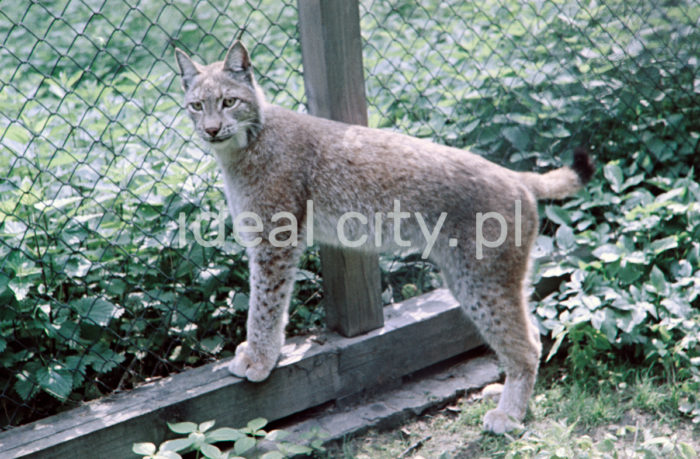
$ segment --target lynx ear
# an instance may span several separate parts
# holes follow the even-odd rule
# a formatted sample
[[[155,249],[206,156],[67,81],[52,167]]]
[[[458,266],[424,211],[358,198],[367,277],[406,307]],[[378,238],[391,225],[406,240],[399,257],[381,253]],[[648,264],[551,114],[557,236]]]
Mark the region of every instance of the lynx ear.
[[[179,67],[182,80],[183,89],[187,90],[196,76],[200,73],[199,67],[185,52],[178,48],[175,48],[175,55]]]
[[[234,77],[238,78],[243,77],[248,81],[250,81],[251,64],[248,52],[243,44],[237,40],[229,49],[224,60],[224,70],[232,73]]]

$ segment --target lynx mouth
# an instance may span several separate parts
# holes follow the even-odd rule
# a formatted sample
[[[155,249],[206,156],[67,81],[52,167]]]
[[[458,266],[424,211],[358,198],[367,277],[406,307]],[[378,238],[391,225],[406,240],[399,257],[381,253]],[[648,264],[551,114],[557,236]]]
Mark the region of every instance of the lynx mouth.
[[[230,139],[231,137],[232,136],[227,136],[225,137],[218,137],[206,139],[205,140],[210,143],[221,143]]]

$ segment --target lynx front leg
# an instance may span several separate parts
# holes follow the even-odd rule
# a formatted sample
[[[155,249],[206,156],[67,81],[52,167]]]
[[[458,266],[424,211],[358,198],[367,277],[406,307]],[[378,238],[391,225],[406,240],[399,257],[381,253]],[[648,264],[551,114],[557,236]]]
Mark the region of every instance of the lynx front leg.
[[[229,365],[228,370],[236,376],[257,382],[266,379],[276,364],[284,341],[284,330],[287,320],[289,303],[293,287],[296,267],[300,252],[295,247],[275,247],[263,242],[260,246],[248,249],[250,270],[250,299],[247,323],[247,340],[237,347],[234,359]]]

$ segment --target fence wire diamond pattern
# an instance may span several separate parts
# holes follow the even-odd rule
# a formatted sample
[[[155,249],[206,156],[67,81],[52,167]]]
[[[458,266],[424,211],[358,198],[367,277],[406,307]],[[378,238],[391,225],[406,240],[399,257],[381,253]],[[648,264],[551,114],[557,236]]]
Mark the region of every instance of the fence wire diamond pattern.
[[[197,231],[211,239],[218,225],[195,228],[190,220],[202,212],[217,212],[223,200],[216,165],[193,136],[189,121],[180,113],[181,93],[172,54],[174,44],[207,62],[220,58],[239,31],[251,52],[257,75],[272,102],[303,111],[304,93],[296,5],[292,0],[109,1],[63,0],[7,3],[0,12],[0,322],[0,421],[3,428],[19,425],[117,390],[126,390],[146,380],[229,355],[242,338],[247,302],[247,276],[242,248],[230,241],[222,248],[178,244],[179,237]],[[700,7],[691,0],[638,2],[578,0],[492,1],[364,1],[360,3],[370,124],[473,150],[514,168],[548,167],[568,161],[573,145],[591,144],[602,162],[615,151],[649,149],[658,163],[678,154],[698,165]],[[316,325],[321,314],[314,308],[321,294],[317,255],[311,251],[305,258],[292,314],[299,327]],[[420,271],[412,288],[422,291],[440,283],[430,265],[410,259],[384,258],[382,262],[386,302],[412,294],[391,287],[408,267]],[[629,123],[628,138],[613,137],[608,123]],[[675,116],[654,122],[670,105]]]

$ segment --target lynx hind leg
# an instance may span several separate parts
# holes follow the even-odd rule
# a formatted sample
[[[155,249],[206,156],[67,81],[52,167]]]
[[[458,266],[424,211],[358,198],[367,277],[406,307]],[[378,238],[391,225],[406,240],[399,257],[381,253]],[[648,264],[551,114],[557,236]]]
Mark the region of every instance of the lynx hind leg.
[[[539,333],[531,321],[527,306],[522,294],[517,295],[506,294],[499,297],[493,297],[489,303],[496,306],[492,319],[492,327],[486,332],[482,332],[487,342],[496,353],[506,373],[506,379],[497,408],[490,411],[484,416],[484,430],[500,435],[519,427],[525,415],[528,403],[533,391],[538,369],[541,350]]]
[[[284,341],[284,330],[287,320],[289,304],[294,283],[294,279],[299,252],[291,248],[282,248],[263,245],[248,250],[250,262],[250,296],[247,323],[247,340],[237,347],[234,358],[228,366],[229,372],[236,376],[256,382],[266,379],[276,364]]]
[[[505,279],[502,274],[491,273],[493,278],[498,278],[498,282],[485,280],[485,274],[479,274],[482,280],[475,280],[473,272],[466,278],[462,277],[466,272],[448,268],[443,270],[447,281],[455,297],[461,304],[468,316],[477,327],[485,341],[495,352],[506,373],[506,379],[498,407],[488,412],[484,418],[484,430],[498,434],[502,434],[519,427],[524,417],[535,383],[541,350],[539,333],[531,320],[524,293],[524,279]],[[522,278],[527,270],[523,268]]]

